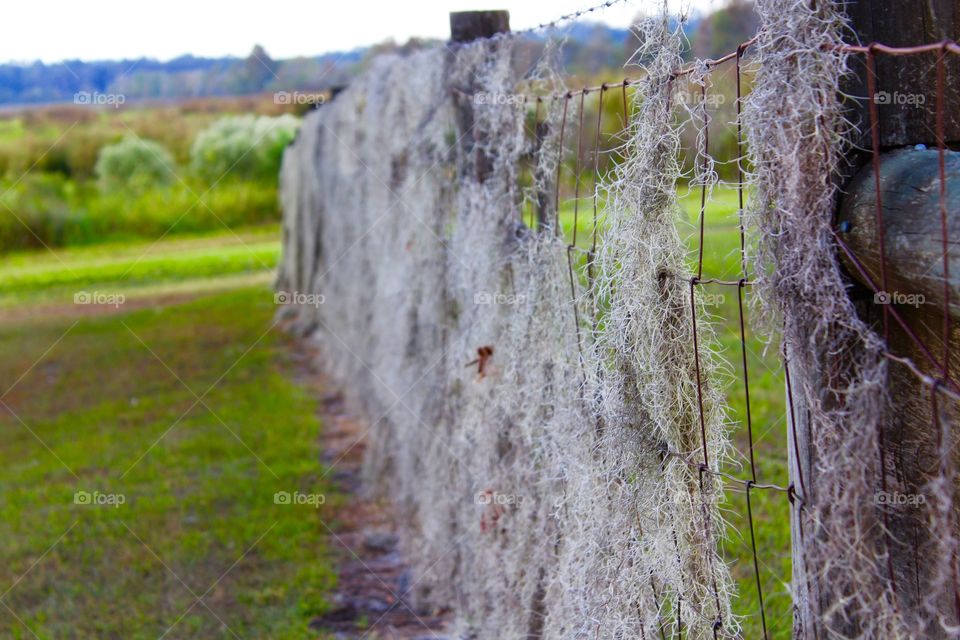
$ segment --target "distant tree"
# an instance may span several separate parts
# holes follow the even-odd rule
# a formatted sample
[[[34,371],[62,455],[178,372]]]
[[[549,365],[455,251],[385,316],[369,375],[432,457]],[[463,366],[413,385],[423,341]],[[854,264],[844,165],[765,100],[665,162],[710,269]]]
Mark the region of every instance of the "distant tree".
[[[719,57],[736,50],[736,46],[754,36],[759,26],[759,17],[755,12],[753,0],[726,0],[723,7],[709,14],[694,13],[685,17],[683,31],[689,43],[689,48],[684,51],[684,59],[698,58],[703,59]],[[626,44],[626,56],[632,56],[641,44],[635,34],[630,36]],[[632,19],[635,25],[651,15],[641,11]]]
[[[731,0],[727,6],[705,17],[699,24],[692,38],[692,47],[693,55],[698,58],[716,58],[736,50],[737,46],[754,36],[759,26],[759,15],[755,12],[752,0]]]
[[[368,63],[378,56],[386,54],[396,53],[399,48],[399,46],[394,39],[389,38],[367,48],[364,52],[364,63]]]
[[[251,53],[237,67],[237,93],[253,93],[263,91],[277,75],[278,65],[269,55],[261,45],[255,45]]]

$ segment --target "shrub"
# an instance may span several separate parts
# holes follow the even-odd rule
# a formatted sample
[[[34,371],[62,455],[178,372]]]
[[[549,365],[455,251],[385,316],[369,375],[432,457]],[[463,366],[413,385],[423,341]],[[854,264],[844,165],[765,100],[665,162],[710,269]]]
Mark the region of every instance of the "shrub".
[[[259,179],[275,181],[279,170],[283,150],[293,139],[299,126],[299,120],[290,114],[277,117],[245,115],[221,118],[198,135],[191,149],[191,167],[196,174],[210,184],[228,176],[244,179]]]
[[[102,148],[95,167],[95,172],[102,188],[107,191],[123,187],[138,191],[151,187],[170,183],[174,175],[175,164],[170,153],[160,143],[129,136],[119,142]]]
[[[24,176],[16,182],[0,185],[0,250],[36,248],[63,245],[68,228],[77,221],[68,202],[73,198],[75,186],[62,175],[37,173]]]

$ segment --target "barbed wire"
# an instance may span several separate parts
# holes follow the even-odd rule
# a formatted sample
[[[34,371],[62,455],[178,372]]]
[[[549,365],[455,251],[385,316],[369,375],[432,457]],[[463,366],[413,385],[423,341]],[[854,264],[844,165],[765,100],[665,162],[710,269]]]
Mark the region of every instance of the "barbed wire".
[[[528,34],[547,29],[555,28],[565,22],[572,20],[576,20],[584,16],[613,6],[619,4],[627,4],[633,0],[606,0],[608,1],[564,15],[556,19],[548,22],[542,23],[532,27],[515,32],[518,35]]]
[[[520,30],[512,30],[508,32],[497,33],[490,36],[476,38],[472,41],[494,41],[519,37],[526,35],[530,35],[544,30],[556,28],[565,22],[575,20],[601,10],[620,4],[628,4],[634,0],[607,0],[605,2],[562,15],[553,20]]]

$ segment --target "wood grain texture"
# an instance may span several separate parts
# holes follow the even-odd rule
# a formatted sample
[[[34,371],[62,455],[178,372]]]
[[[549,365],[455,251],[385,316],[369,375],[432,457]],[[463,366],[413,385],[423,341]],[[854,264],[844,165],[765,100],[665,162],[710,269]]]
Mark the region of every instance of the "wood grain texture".
[[[936,77],[937,53],[896,57],[882,54],[876,55],[877,86],[880,144],[882,149],[920,143],[936,145],[935,111],[937,87]],[[855,0],[844,3],[845,9],[860,44],[876,42],[892,46],[905,47],[960,39],[960,0]],[[859,146],[871,149],[866,56],[857,54],[850,59],[852,74],[845,82],[844,92],[850,96],[850,118],[860,126]],[[947,54],[943,59],[946,66],[945,97],[945,140],[949,143],[960,142],[960,56]]]

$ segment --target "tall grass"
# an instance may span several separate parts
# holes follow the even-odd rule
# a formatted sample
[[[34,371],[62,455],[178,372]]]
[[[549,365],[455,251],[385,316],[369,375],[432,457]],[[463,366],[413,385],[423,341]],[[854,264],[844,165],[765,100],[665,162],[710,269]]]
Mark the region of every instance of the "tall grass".
[[[203,232],[279,221],[277,178],[283,148],[292,137],[298,122],[291,114],[279,118],[278,106],[262,97],[247,100],[227,99],[100,110],[74,105],[32,109],[0,116],[0,253],[43,247],[60,247],[139,238],[155,239],[168,234]]]
[[[243,181],[227,179],[212,187],[195,180],[174,183],[168,186],[156,186],[137,191],[101,191],[93,183],[78,183],[55,174],[29,176],[14,185],[0,189],[0,230],[0,251],[93,244],[99,242],[140,238],[158,238],[164,235],[214,230],[276,222],[280,217],[276,184],[263,181]]]

